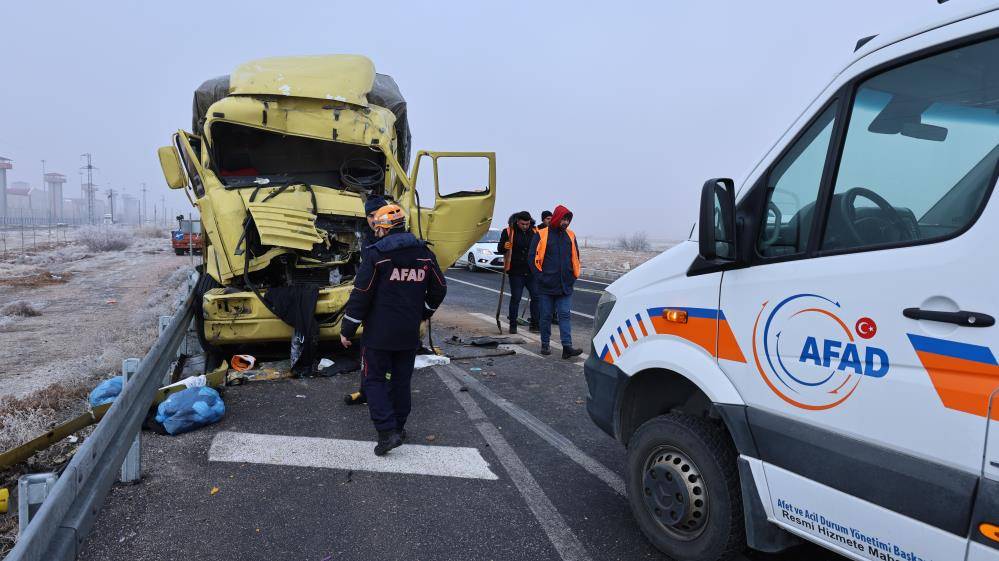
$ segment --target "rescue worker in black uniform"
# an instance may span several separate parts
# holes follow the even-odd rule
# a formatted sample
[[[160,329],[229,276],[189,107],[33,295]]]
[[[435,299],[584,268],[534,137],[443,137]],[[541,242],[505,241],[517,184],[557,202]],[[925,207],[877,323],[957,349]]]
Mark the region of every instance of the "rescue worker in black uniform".
[[[377,210],[388,204],[384,198],[378,195],[372,195],[365,200],[364,207],[367,222],[369,229],[361,242],[361,262],[363,263],[368,257],[368,248],[379,240],[375,235],[374,218]],[[348,405],[364,404],[368,402],[363,387],[363,377],[361,378],[362,385],[356,392],[350,393],[344,395],[344,402]]]
[[[423,242],[405,230],[405,214],[399,206],[390,203],[376,211],[374,219],[375,234],[380,240],[368,248],[368,254],[358,270],[341,325],[341,344],[348,348],[359,326],[365,326],[361,338],[362,386],[367,397],[370,415],[378,434],[374,454],[381,456],[402,444],[406,437],[404,427],[411,409],[411,379],[417,350],[421,345],[419,328],[422,321],[430,318],[444,299],[447,285],[434,255]],[[385,379],[390,370],[391,379]]]

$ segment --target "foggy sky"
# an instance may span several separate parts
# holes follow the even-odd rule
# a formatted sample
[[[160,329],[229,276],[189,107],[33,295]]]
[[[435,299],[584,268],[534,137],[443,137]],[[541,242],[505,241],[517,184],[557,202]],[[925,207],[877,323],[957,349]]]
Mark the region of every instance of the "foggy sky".
[[[462,2],[176,2],[6,2],[0,16],[0,154],[15,160],[7,180],[39,183],[43,157],[48,171],[67,174],[66,196],[79,196],[80,153],[91,152],[100,171],[94,182],[138,195],[138,184],[148,183],[150,206],[165,194],[168,209],[189,210],[184,194],[167,190],[154,152],[179,128],[189,129],[192,92],[204,79],[228,73],[238,64],[257,57],[355,52],[372,58],[378,71],[394,75],[407,99],[416,149],[497,151],[498,195],[494,225],[521,208],[535,215],[562,202],[575,212],[574,229],[582,235],[611,237],[626,231],[644,230],[657,239],[684,239],[694,221],[700,185],[711,176],[741,177],[850,57],[857,38],[967,10],[976,2],[953,0],[941,6],[934,0],[727,2]]]

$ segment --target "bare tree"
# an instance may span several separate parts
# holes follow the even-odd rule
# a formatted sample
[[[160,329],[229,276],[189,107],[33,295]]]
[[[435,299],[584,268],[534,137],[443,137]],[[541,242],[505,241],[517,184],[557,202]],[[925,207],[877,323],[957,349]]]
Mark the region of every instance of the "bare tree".
[[[639,231],[630,235],[621,235],[616,242],[616,247],[619,249],[633,251],[651,251],[651,244],[645,231]]]

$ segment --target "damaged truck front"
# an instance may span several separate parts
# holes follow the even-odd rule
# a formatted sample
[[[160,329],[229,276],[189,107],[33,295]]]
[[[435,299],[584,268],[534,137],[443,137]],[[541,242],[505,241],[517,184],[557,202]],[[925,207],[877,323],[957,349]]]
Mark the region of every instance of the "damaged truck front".
[[[198,331],[204,345],[220,354],[247,345],[291,340],[293,328],[275,315],[265,296],[270,288],[309,285],[319,288],[315,312],[321,340],[339,339],[339,324],[369,232],[363,207],[366,198],[377,194],[407,210],[409,230],[427,242],[444,268],[450,264],[489,228],[495,197],[495,154],[487,152],[419,152],[408,174],[411,149],[406,103],[392,77],[376,73],[370,60],[360,55],[332,55],[262,59],[239,66],[231,75],[207,81],[194,94],[193,133],[178,130],[171,145],[157,152],[169,187],[184,190],[200,212],[205,242]],[[421,167],[429,198],[429,185],[433,185],[433,201],[421,200],[416,186]]]

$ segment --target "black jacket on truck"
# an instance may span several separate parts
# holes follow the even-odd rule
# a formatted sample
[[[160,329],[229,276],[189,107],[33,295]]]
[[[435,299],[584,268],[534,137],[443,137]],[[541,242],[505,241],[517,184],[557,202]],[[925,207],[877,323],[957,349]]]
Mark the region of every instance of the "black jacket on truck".
[[[430,317],[445,298],[447,284],[434,256],[424,243],[408,232],[393,232],[368,247],[354,281],[354,286],[345,309],[345,315],[341,325],[341,333],[348,338],[353,337],[362,322],[365,327],[361,337],[362,346],[380,350],[415,350],[421,346],[419,330],[421,321]]]

